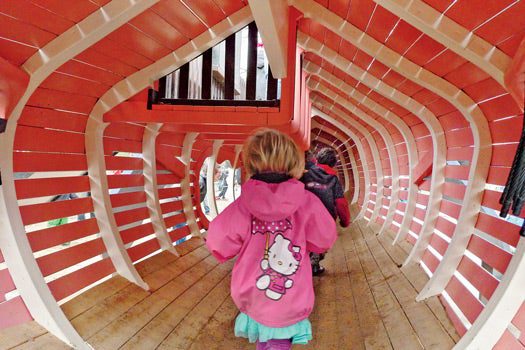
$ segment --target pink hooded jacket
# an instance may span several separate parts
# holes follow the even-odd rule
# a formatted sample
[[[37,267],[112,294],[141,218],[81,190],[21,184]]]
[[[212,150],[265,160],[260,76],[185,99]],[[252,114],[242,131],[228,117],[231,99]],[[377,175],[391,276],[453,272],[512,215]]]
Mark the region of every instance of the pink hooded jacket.
[[[304,184],[295,179],[280,183],[268,183],[251,179],[242,186],[242,195],[212,221],[208,231],[206,244],[213,255],[221,262],[238,257],[232,272],[231,293],[233,300],[239,309],[258,322],[269,327],[287,327],[308,317],[312,310],[314,302],[314,294],[309,252],[322,253],[329,249],[335,241],[337,236],[335,222],[320,200],[312,193],[304,189]]]

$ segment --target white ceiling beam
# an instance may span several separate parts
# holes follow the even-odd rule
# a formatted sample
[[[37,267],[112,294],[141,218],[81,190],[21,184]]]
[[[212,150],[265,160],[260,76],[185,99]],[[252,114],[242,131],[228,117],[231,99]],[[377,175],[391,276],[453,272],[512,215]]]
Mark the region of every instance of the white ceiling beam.
[[[289,8],[286,0],[248,0],[249,5],[258,28],[264,47],[274,78],[281,79],[287,77],[287,65],[289,17]]]

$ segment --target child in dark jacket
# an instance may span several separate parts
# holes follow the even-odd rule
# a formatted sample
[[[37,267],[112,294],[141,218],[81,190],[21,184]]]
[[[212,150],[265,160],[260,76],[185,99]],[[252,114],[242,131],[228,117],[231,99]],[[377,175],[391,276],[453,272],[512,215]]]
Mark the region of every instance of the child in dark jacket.
[[[305,188],[315,194],[323,203],[334,219],[339,218],[341,226],[346,228],[350,223],[350,215],[347,201],[344,197],[344,192],[341,184],[337,176],[337,172],[333,168],[337,162],[336,153],[334,149],[327,147],[320,150],[316,157],[317,164],[309,166],[301,179],[301,181],[305,184]],[[320,275],[325,271],[324,267],[320,266],[320,260],[324,259],[324,254],[319,254],[311,253],[312,273],[315,275]]]

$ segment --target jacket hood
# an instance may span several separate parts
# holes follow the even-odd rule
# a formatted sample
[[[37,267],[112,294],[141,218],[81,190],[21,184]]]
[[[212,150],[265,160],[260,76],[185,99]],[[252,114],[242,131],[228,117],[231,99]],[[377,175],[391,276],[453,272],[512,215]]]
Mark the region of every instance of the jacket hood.
[[[277,220],[285,218],[293,214],[304,202],[306,198],[306,193],[303,183],[295,179],[291,179],[287,181],[279,183],[267,183],[259,180],[249,179],[242,187],[241,195],[239,199],[240,205],[250,212],[256,218],[266,221]]]
[[[336,173],[333,169],[325,165],[323,165],[317,164],[317,165],[309,169],[307,173],[309,179],[314,181],[317,182],[325,184],[331,181]]]

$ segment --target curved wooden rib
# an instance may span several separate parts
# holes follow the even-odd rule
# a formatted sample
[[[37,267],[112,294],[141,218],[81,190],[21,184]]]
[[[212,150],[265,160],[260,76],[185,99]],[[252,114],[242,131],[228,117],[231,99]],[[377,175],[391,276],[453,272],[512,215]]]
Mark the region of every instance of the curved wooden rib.
[[[421,0],[413,0],[409,1],[401,0],[373,0],[378,4],[446,47],[460,56],[471,62],[488,74],[501,85],[504,86],[504,73],[510,63],[510,58],[503,52],[496,47],[452,20]]]
[[[379,152],[376,142],[371,133],[366,128],[351,117],[347,117],[345,121],[362,134],[369,144],[376,173],[376,199],[372,216],[370,218],[370,222],[374,221],[377,215],[382,204],[383,196],[383,175]],[[317,82],[314,82],[309,79],[307,85],[311,91],[316,91],[322,95],[329,97],[329,91]],[[334,104],[330,104],[325,101],[320,101],[321,104],[330,109],[339,108]],[[364,205],[357,217],[357,219],[363,218],[366,211],[366,205]],[[342,115],[346,115],[348,114],[341,111]],[[369,202],[369,196],[366,201]],[[370,195],[369,190],[367,195]]]
[[[218,214],[218,210],[216,202],[215,193],[215,175],[216,161],[221,147],[225,140],[215,140],[213,143],[213,148],[212,153],[208,161],[207,170],[207,190],[208,202],[210,209],[210,214],[212,221]]]
[[[437,217],[439,213],[439,207],[442,197],[442,187],[444,183],[444,171],[446,163],[445,155],[446,153],[446,143],[442,128],[439,122],[433,113],[424,106],[410,97],[388,85],[367,72],[364,71],[351,62],[325,46],[300,31],[298,34],[298,43],[307,51],[313,52],[322,57],[335,66],[355,78],[368,87],[385,97],[405,108],[420,118],[429,130],[431,134],[433,146],[433,175],[431,179],[430,192],[428,204],[423,226],[420,233],[428,235],[432,234]],[[398,231],[395,241],[395,243],[406,237],[412,218],[411,216],[407,222],[407,229]],[[413,260],[410,256],[407,262]]]
[[[146,205],[148,209],[153,228],[161,249],[171,252],[173,254],[178,255],[169,236],[163,219],[161,214],[162,212],[158,193],[157,178],[156,155],[156,138],[161,127],[160,123],[148,123],[144,131],[142,144],[143,152],[143,161],[144,167],[143,171],[144,179],[144,190],[146,194]]]
[[[193,208],[194,206],[192,199],[192,192],[190,184],[191,182],[190,178],[191,166],[191,156],[194,143],[198,135],[198,133],[191,132],[186,134],[184,139],[181,157],[181,161],[185,166],[184,173],[185,175],[181,182],[181,186],[183,209],[188,227],[192,235],[198,237],[202,235],[197,224],[196,219],[195,212]],[[199,174],[195,175],[199,177]]]
[[[414,213],[416,201],[417,189],[413,181],[413,172],[417,159],[417,147],[411,130],[403,120],[395,114],[383,107],[337,77],[311,62],[307,61],[304,66],[304,70],[321,78],[328,83],[336,87],[383,118],[391,123],[398,129],[404,140],[407,150],[409,169],[409,181],[408,202],[406,207],[403,222],[399,228],[408,231],[410,223],[406,218],[408,216],[412,217]],[[391,202],[387,216],[379,232],[380,236],[391,225],[399,200],[399,195],[396,195],[395,200]],[[386,137],[390,138],[391,146],[393,149],[394,146],[389,132],[385,130],[387,134]],[[399,172],[396,177],[397,189],[399,193]],[[394,173],[392,180],[394,186]]]
[[[145,290],[149,290],[149,286],[144,282],[134,266],[125,248],[117,226],[110,199],[107,172],[104,156],[104,146],[103,139],[104,131],[107,125],[101,123],[90,117],[86,125],[85,140],[86,156],[87,160],[91,195],[93,202],[94,211],[101,237],[106,247],[107,252],[113,263],[117,272],[122,276]]]
[[[365,112],[358,108],[352,103],[323,84],[316,83],[318,84],[313,89],[320,92],[342,106],[347,110],[351,112],[356,116],[367,123],[379,132],[386,145],[390,163],[392,176],[392,199],[390,203],[389,212],[393,209],[394,212],[399,198],[399,176],[397,158],[397,153],[395,150],[392,139],[386,128],[376,120],[366,114]],[[369,224],[375,222],[383,205],[382,197],[384,197],[383,190],[381,189],[381,197],[377,197],[375,209],[370,219]]]
[[[487,120],[478,105],[465,93],[442,78],[410,61],[391,49],[380,43],[348,22],[311,0],[294,0],[293,4],[299,8],[307,17],[316,18],[320,23],[338,34],[350,43],[400,74],[445,99],[458,109],[470,124],[474,142],[474,150],[469,171],[469,182],[467,186],[458,220],[451,241],[441,262],[431,279],[423,289],[417,298],[422,299],[441,293],[456,270],[471,237],[480,210],[482,197],[489,168],[492,152],[492,142]],[[423,254],[429,245],[433,230],[428,230],[419,236],[406,262],[419,262]]]
[[[364,195],[363,208],[367,202],[368,190],[370,186],[370,177],[368,165],[368,161],[360,138],[356,134],[343,124],[336,119],[325,113],[321,111],[315,107],[316,103],[314,99],[312,99],[312,115],[315,116],[316,115],[323,119],[329,121],[333,125],[338,128],[346,134],[353,139],[356,146],[361,159],[362,167],[363,165],[364,185]],[[344,114],[337,110],[335,110],[331,112],[339,116],[344,119]],[[357,216],[354,220],[358,220]]]
[[[467,332],[463,336],[453,349],[456,350],[479,349],[492,349],[501,337],[522,305],[525,301],[525,295],[522,288],[525,284],[525,238],[522,237],[502,279],[490,299]]]
[[[10,269],[15,268],[12,278],[23,299],[35,320],[51,333],[71,346],[80,349],[90,349],[73,327],[56,302],[43,278],[39,268],[34,259],[17,204],[13,173],[13,150],[14,140],[18,120],[25,105],[33,93],[47,77],[59,67],[131,19],[155,4],[159,0],[138,0],[131,2],[127,0],[113,0],[81,21],[47,44],[25,62],[22,68],[30,74],[29,85],[10,115],[6,132],[0,135],[0,143],[2,151],[5,156],[0,157],[0,168],[2,172],[2,198],[0,198],[0,213],[2,230],[5,234],[0,235],[0,242],[3,247],[11,247],[3,251],[5,260]]]
[[[360,189],[359,178],[357,167],[357,163],[355,159],[355,157],[351,149],[347,147],[349,157],[350,159],[354,181],[354,193],[351,202],[351,204],[357,203]]]

